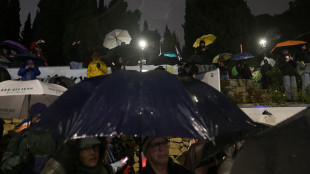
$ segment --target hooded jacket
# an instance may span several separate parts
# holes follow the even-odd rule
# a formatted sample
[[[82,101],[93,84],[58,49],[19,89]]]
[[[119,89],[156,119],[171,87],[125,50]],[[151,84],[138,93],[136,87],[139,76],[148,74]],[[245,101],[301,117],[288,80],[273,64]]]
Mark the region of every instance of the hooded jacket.
[[[94,60],[90,62],[88,66],[87,73],[87,78],[89,78],[93,77],[107,74],[107,68],[106,64],[102,61],[101,60],[97,60],[93,59]],[[97,67],[97,63],[101,64],[100,65],[100,68]]]
[[[23,77],[22,78],[21,80],[23,81],[32,80],[37,79],[35,78],[41,74],[41,73],[39,69],[38,70],[38,66],[33,67],[35,68],[30,68],[26,69],[26,65],[24,65],[19,69],[18,74],[18,75]]]

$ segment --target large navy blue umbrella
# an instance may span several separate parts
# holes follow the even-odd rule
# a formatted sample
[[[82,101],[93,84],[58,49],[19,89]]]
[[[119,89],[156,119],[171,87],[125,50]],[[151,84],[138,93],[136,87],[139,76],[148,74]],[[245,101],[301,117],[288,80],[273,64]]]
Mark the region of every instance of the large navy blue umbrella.
[[[40,121],[33,126],[38,129],[54,132],[69,138],[75,138],[89,136],[118,135],[132,135],[188,137],[203,139],[212,139],[216,136],[253,128],[254,123],[234,104],[222,94],[203,82],[193,79],[187,78],[179,80],[174,76],[166,72],[158,71],[153,71],[145,73],[126,71],[121,71],[113,74],[95,79],[90,79],[77,85],[72,87],[50,106],[46,113],[42,115]]]
[[[249,59],[254,57],[252,54],[244,52],[241,53],[237,54],[236,54],[233,56],[231,60],[242,60]]]
[[[190,137],[202,139],[209,139],[209,134],[204,122],[199,113],[198,109],[190,97],[181,83],[172,75],[166,72],[161,72],[155,71],[144,73],[126,71],[119,72],[106,76],[104,80],[100,78],[96,79],[90,79],[73,87],[65,93],[53,104],[49,108],[46,113],[42,115],[40,121],[33,127],[35,128],[52,132],[62,135],[67,138],[75,138],[89,136],[117,135],[150,136],[161,136]],[[97,86],[92,84],[98,83]]]

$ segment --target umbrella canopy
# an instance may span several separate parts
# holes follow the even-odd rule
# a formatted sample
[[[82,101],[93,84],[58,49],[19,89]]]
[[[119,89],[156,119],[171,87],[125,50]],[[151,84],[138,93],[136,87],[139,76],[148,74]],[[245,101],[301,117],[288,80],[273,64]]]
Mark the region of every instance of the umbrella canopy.
[[[193,45],[194,49],[195,48],[199,47],[200,43],[200,41],[204,41],[205,42],[205,46],[212,44],[216,39],[216,38],[217,37],[212,34],[207,34],[209,35],[204,35],[197,39],[196,40]]]
[[[48,83],[52,83],[55,84],[57,80],[58,81],[60,80],[63,84],[61,85],[65,87],[68,88],[69,88],[73,86],[74,84],[75,86],[75,81],[70,78],[63,76],[55,76],[51,77],[48,81]]]
[[[100,79],[99,85],[87,97],[87,91],[79,92],[79,97],[86,96],[82,101],[83,105],[72,101],[70,92],[79,91],[82,85],[77,85],[73,87],[51,106],[48,111],[42,115],[41,119],[36,126],[38,129],[54,132],[69,138],[76,138],[88,136],[112,135],[153,136],[195,137],[201,139],[206,139],[209,135],[203,120],[199,115],[198,110],[180,82],[172,75],[167,72],[157,71],[153,71],[145,73],[141,73],[133,71],[125,71],[121,72],[116,72],[104,78],[104,80]],[[69,114],[60,112],[61,107],[69,108],[70,107],[58,104],[69,100],[72,102],[69,103],[74,109],[76,104],[82,107],[77,110],[73,110]]]
[[[14,60],[25,63],[28,59],[32,59],[35,65],[43,65],[44,63],[44,59],[42,59],[42,58],[32,54],[17,54],[14,56]]]
[[[193,55],[187,60],[186,61],[187,63],[202,64],[203,64],[204,61],[203,60],[201,56],[199,55]]]
[[[290,40],[283,42],[279,43],[272,49],[270,53],[272,54],[272,53],[276,54],[280,52],[283,48],[290,50],[288,51],[293,51],[296,46],[305,44],[308,42],[301,41]]]
[[[228,53],[224,53],[220,54],[216,56],[213,58],[213,62],[211,63],[218,63],[220,59],[221,60],[227,60],[231,58],[232,58],[232,54]]]
[[[22,54],[26,54],[29,53],[28,49],[26,47],[19,43],[11,40],[8,40],[4,41],[0,44],[3,46],[10,47],[8,48],[16,50],[18,53]]]
[[[9,80],[0,83],[0,118],[27,118],[28,114],[28,104],[32,105],[38,102],[43,103],[49,105],[57,99],[63,92],[67,90],[67,89],[61,86],[54,84],[50,84],[42,82],[38,80],[18,81]],[[25,96],[31,96],[29,104],[28,99],[29,98]]]
[[[164,65],[162,64],[174,65],[179,63],[179,59],[176,53],[166,52],[164,52],[160,54],[156,59],[151,61],[151,64],[156,65]]]
[[[199,139],[207,139],[211,140],[213,136],[225,134],[231,131],[247,129],[252,127],[252,121],[235,105],[231,102],[223,95],[208,85],[198,80],[187,78],[180,81],[175,76],[163,71],[151,71],[146,73],[142,73],[127,71],[120,71],[110,75],[87,80],[76,85],[70,89],[53,104],[49,107],[48,111],[41,116],[41,120],[35,125],[35,128],[60,134],[68,138],[73,138],[102,135],[132,135],[188,137],[195,137]],[[228,118],[234,119],[238,118],[241,123],[235,123]],[[230,123],[224,124],[225,120],[229,120]],[[203,94],[205,97],[198,97]]]
[[[248,173],[255,174],[273,174],[296,173],[309,173],[310,167],[309,163],[310,131],[310,108],[307,109],[299,113],[285,121],[251,138],[246,140],[240,152],[237,156],[231,171],[232,174]]]
[[[11,62],[5,57],[3,56],[0,56],[0,63],[3,63],[6,64]]]
[[[270,58],[266,58],[268,62],[271,66],[274,66],[276,62],[274,59]],[[262,60],[261,63],[261,65],[264,65],[264,60]]]
[[[131,37],[128,32],[127,30],[116,29],[106,35],[103,45],[105,47],[109,49],[112,49],[116,47],[121,45],[124,41],[125,44],[129,44],[131,41]]]
[[[243,60],[253,58],[255,57],[251,54],[250,53],[242,52],[243,53],[235,54],[232,58],[232,60]]]

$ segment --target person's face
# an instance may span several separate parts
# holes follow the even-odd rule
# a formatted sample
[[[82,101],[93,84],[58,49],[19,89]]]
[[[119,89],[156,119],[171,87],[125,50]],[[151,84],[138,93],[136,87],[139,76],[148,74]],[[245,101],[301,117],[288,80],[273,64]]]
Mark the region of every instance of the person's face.
[[[100,56],[99,55],[95,55],[94,58],[95,60],[99,60]]]
[[[169,146],[168,142],[165,138],[161,137],[157,137],[159,138],[156,138],[152,141],[147,149],[145,156],[150,162],[151,163],[159,164],[164,165],[168,165],[169,157]]]
[[[27,62],[29,65],[33,64],[33,61],[31,60],[27,60]]]
[[[39,118],[41,114],[37,114],[32,117],[31,122],[33,123]]]
[[[201,42],[203,43],[200,43],[200,46],[205,46],[205,43]]]
[[[306,50],[307,46],[306,48],[306,45],[304,45],[300,48],[302,48],[302,50]]]
[[[82,164],[87,167],[95,167],[97,164],[99,160],[99,153],[100,147],[99,149],[99,144],[95,144],[97,145],[90,145],[85,148],[84,148],[79,151],[79,158]]]
[[[186,73],[189,73],[190,71],[190,67],[186,67],[185,69]]]
[[[282,52],[282,54],[287,55],[289,53],[288,50],[284,49]]]
[[[119,57],[118,61],[119,63],[123,63],[122,57]]]

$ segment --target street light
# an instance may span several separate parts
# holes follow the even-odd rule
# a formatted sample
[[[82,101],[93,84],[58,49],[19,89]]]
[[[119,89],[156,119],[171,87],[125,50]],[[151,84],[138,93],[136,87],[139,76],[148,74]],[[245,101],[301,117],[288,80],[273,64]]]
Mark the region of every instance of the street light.
[[[263,39],[261,40],[260,40],[259,44],[260,44],[264,51],[264,57],[266,57],[266,41],[267,40]]]
[[[142,72],[142,61],[143,51],[147,45],[147,44],[145,40],[141,40],[139,43],[139,45],[142,50],[142,56],[140,58],[140,72]]]

